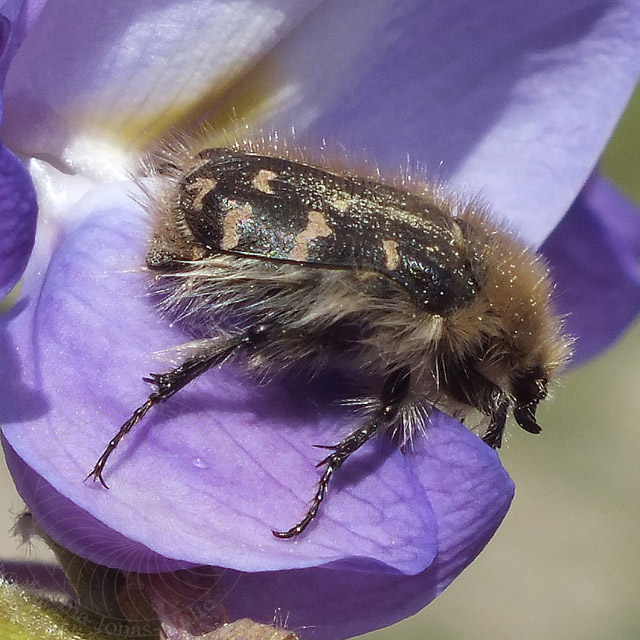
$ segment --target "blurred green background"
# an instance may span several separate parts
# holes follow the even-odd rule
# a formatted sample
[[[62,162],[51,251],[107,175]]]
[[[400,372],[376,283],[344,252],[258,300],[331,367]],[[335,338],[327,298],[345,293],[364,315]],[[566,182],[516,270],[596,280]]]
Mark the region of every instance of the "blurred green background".
[[[610,351],[593,362],[565,376],[554,397],[540,409],[539,417],[545,431],[537,438],[513,428],[500,454],[517,485],[516,499],[502,527],[480,557],[438,599],[418,615],[395,626],[362,637],[368,640],[515,640],[640,640],[640,400],[640,325],[635,326]],[[603,158],[603,171],[640,205],[640,90],[632,101]],[[0,470],[0,559],[52,559],[50,552],[37,543],[31,550],[21,547],[9,533],[15,517],[22,505],[3,466]]]

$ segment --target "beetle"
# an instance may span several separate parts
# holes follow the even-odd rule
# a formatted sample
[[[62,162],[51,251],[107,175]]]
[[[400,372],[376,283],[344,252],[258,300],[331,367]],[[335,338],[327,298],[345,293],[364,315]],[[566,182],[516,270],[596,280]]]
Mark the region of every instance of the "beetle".
[[[500,448],[509,412],[526,432],[539,433],[535,411],[569,356],[569,343],[551,301],[552,285],[544,262],[478,205],[449,197],[443,188],[407,186],[362,177],[264,151],[236,147],[186,151],[163,167],[163,188],[150,198],[154,229],[145,263],[162,297],[161,309],[205,335],[198,348],[173,370],[144,378],[156,388],[111,439],[89,475],[107,487],[103,474],[106,462],[122,439],[156,404],[164,402],[212,367],[242,356],[248,370],[272,376],[298,365],[319,371],[338,358],[363,380],[377,402],[362,424],[340,441],[325,446],[329,453],[317,464],[323,471],[307,512],[293,527],[272,533],[281,539],[299,536],[316,517],[333,475],[356,450],[381,431],[400,431],[407,438],[422,426],[423,416],[435,407],[461,420],[474,411],[485,417],[483,440],[492,448]],[[232,333],[219,331],[220,325],[236,327]]]

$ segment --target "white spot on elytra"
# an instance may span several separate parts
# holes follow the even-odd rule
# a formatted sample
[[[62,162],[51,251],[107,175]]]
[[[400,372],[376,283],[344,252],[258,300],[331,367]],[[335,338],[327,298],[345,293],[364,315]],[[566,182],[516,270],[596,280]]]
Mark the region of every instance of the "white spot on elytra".
[[[245,204],[229,210],[224,217],[223,224],[223,237],[220,245],[222,250],[232,250],[237,246],[240,240],[240,236],[238,232],[238,225],[243,222],[251,218],[253,211],[251,205]]]
[[[400,261],[400,257],[397,250],[398,246],[397,241],[393,240],[386,240],[386,239],[382,241],[383,248],[385,255],[385,261],[387,268],[391,270],[395,270],[398,266]]]
[[[192,208],[195,210],[201,210],[204,197],[213,190],[214,190],[218,182],[214,179],[209,177],[203,177],[196,180],[193,185],[190,186],[190,191],[198,191],[193,201]]]
[[[263,193],[270,194],[275,194],[271,186],[270,181],[277,178],[277,174],[273,171],[262,169],[256,174],[251,183],[252,187],[259,191]]]
[[[309,244],[314,240],[321,237],[327,237],[333,233],[332,229],[328,226],[323,212],[313,210],[308,213],[308,222],[306,228],[296,236],[294,246],[289,255],[290,260],[303,262],[308,260],[309,250]]]

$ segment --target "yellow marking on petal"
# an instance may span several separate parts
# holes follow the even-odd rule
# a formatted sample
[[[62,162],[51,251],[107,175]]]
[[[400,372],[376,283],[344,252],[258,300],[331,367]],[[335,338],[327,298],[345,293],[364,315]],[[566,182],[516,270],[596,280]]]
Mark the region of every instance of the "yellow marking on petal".
[[[216,78],[213,86],[188,101],[167,106],[161,113],[151,113],[146,117],[131,117],[124,123],[118,122],[117,134],[126,147],[143,149],[177,132],[197,132],[202,147],[229,146],[246,137],[250,129],[258,129],[261,122],[273,108],[278,98],[273,89],[283,85],[281,74],[276,71],[276,66],[264,60],[243,72]]]
[[[75,114],[76,130],[89,138],[100,138],[121,149],[123,153],[134,155],[176,134],[194,134],[201,146],[228,146],[234,142],[247,136],[250,122],[257,129],[262,116],[267,114],[274,101],[274,91],[267,78],[261,75],[262,63],[237,73],[220,74],[213,78],[211,86],[192,96],[185,96],[168,104],[142,103],[134,111],[135,105],[126,105],[121,112],[115,113],[99,108]]]
[[[17,284],[10,290],[4,298],[0,299],[0,314],[8,312],[15,304],[19,299],[22,287],[22,280],[19,280]]]

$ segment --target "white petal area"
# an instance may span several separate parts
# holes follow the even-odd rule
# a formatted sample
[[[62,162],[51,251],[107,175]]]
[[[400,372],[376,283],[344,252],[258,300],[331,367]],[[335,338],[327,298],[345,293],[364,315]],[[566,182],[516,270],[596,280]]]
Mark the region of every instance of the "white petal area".
[[[5,112],[2,136],[13,149],[25,154],[57,159],[75,170],[83,170],[88,141],[94,141],[103,148],[115,145],[134,152],[167,130],[179,126],[184,118],[192,119],[201,108],[211,108],[218,96],[318,4],[318,0],[135,0],[50,0],[16,57],[8,75],[4,94]],[[95,174],[97,161],[92,160],[86,172]]]

